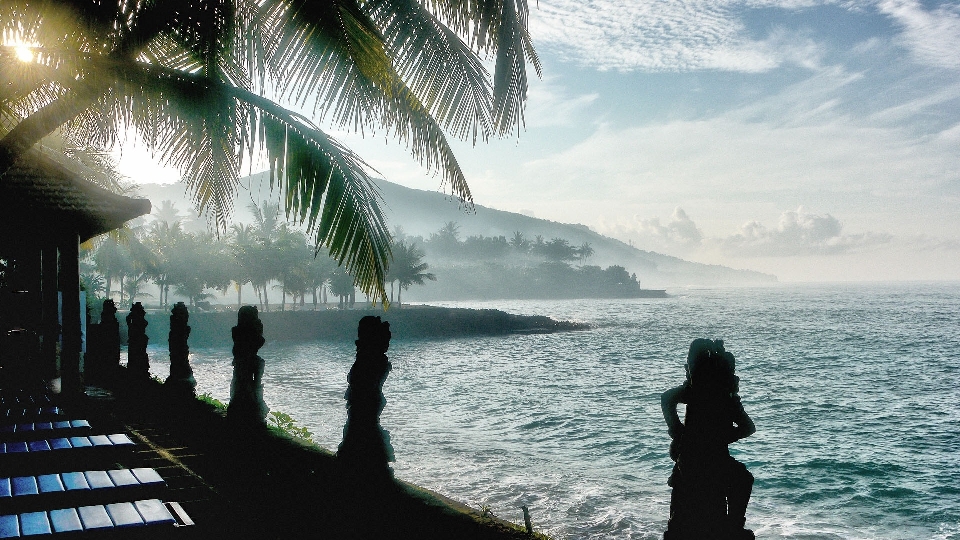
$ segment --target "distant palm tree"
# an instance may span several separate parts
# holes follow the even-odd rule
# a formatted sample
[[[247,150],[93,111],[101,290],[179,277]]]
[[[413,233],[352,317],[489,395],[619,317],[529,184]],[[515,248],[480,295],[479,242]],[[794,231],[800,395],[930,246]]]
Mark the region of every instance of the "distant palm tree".
[[[231,0],[3,0],[0,4],[0,134],[0,178],[44,136],[63,125],[82,139],[111,147],[126,125],[134,128],[163,161],[178,168],[199,210],[210,211],[217,226],[224,230],[239,186],[240,167],[264,149],[274,182],[283,191],[286,216],[309,226],[316,246],[325,245],[365,291],[384,296],[383,280],[389,258],[388,235],[377,192],[364,161],[295,109],[311,110],[334,127],[395,134],[428,169],[439,169],[455,195],[472,205],[472,195],[443,130],[465,141],[508,135],[522,126],[527,86],[526,61],[541,69],[527,31],[527,0],[424,1],[410,0]],[[480,55],[495,58],[492,78]]]
[[[163,200],[159,207],[153,209],[151,213],[156,219],[157,221],[170,223],[171,224],[183,221],[184,217],[180,215],[180,211],[171,200]]]
[[[423,285],[426,280],[436,281],[436,276],[432,273],[427,273],[428,265],[422,261],[425,253],[414,244],[407,245],[403,242],[397,242],[392,250],[394,258],[391,268],[391,274],[398,284],[399,288],[397,295],[397,307],[402,307],[401,295],[403,290],[407,290],[412,284]]]
[[[576,253],[579,259],[581,266],[585,261],[585,260],[593,255],[595,251],[589,242],[585,242],[576,249]]]
[[[530,249],[530,242],[521,231],[515,231],[512,237],[509,242],[512,247],[517,251],[521,253],[527,253]]]

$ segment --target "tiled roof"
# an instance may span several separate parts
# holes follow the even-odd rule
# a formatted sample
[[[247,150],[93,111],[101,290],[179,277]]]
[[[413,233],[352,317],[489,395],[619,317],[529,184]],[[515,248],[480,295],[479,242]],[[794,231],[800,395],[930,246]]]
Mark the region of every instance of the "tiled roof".
[[[32,230],[40,234],[73,229],[79,234],[81,241],[120,227],[125,222],[151,212],[151,205],[149,200],[130,198],[110,192],[80,177],[41,153],[31,151],[4,175],[0,176],[0,226],[5,234],[28,234]]]

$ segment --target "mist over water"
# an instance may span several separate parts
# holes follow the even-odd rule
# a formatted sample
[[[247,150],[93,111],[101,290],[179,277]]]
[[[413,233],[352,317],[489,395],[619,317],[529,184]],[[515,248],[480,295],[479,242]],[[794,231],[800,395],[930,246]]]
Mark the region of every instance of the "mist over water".
[[[757,424],[757,434],[730,447],[757,478],[746,521],[762,538],[823,539],[960,539],[960,334],[960,284],[894,285],[803,285],[748,289],[703,289],[674,291],[671,299],[610,301],[537,301],[434,304],[486,308],[592,323],[593,331],[448,340],[407,340],[396,334],[388,352],[394,368],[383,389],[388,401],[380,422],[390,431],[397,458],[396,475],[477,507],[487,505],[502,518],[522,523],[519,505],[529,505],[535,527],[558,538],[660,538],[667,521],[670,491],[666,483],[672,464],[668,456],[669,440],[659,407],[659,393],[683,381],[686,349],[694,337],[722,338],[736,356],[744,407]],[[312,431],[318,444],[335,451],[345,418],[343,394],[354,353],[354,343],[271,344],[269,327],[265,329],[265,398],[271,409],[287,412]],[[229,397],[230,349],[193,349],[191,357],[199,389],[225,401]],[[151,346],[153,372],[166,376],[165,351]]]

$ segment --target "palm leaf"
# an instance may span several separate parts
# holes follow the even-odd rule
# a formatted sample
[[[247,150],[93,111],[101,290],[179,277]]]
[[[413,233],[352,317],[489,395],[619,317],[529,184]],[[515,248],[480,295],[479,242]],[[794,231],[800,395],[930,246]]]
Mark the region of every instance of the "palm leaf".
[[[415,0],[373,0],[364,5],[384,33],[387,46],[396,64],[398,73],[406,81],[412,92],[420,97],[426,107],[444,128],[460,139],[472,138],[474,145],[479,135],[486,142],[492,131],[490,114],[491,104],[491,87],[489,76],[478,56],[458,36]]]

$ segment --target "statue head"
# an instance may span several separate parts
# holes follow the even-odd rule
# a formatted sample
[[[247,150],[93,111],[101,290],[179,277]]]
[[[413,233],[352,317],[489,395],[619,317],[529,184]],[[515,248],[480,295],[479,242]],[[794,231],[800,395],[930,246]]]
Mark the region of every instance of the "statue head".
[[[364,316],[360,321],[358,327],[358,338],[356,342],[358,348],[362,347],[384,352],[388,349],[391,336],[389,321],[381,321],[380,316]]]
[[[723,340],[714,340],[699,338],[692,341],[688,353],[686,368],[688,378],[694,386],[705,387],[720,387],[730,385],[734,379],[735,359],[733,355],[725,350]]]
[[[243,352],[245,347],[250,347],[255,351],[264,345],[265,341],[263,337],[263,324],[259,317],[256,306],[247,305],[240,308],[238,312],[238,321],[237,326],[233,327],[232,334],[234,341],[234,353]]]
[[[184,325],[189,321],[189,314],[188,310],[186,306],[183,302],[177,302],[174,306],[171,311],[171,322],[175,320],[182,321]]]
[[[137,302],[132,305],[129,313],[125,319],[128,325],[135,324],[141,324],[144,326],[148,325],[145,319],[145,310],[140,302]]]

